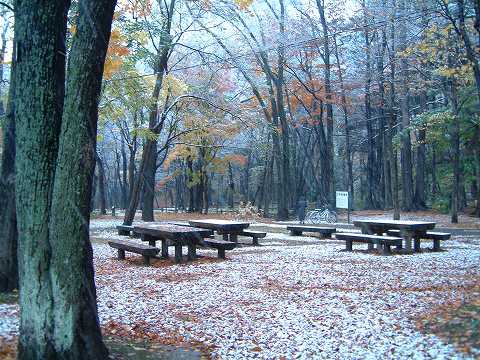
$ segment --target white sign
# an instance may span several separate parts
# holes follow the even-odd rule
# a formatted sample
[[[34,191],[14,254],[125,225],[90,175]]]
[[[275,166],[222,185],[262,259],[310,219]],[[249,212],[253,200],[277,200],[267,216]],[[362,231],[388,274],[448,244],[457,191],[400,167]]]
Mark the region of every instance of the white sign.
[[[344,209],[348,209],[349,207],[349,201],[348,192],[338,191],[336,191],[336,208]]]

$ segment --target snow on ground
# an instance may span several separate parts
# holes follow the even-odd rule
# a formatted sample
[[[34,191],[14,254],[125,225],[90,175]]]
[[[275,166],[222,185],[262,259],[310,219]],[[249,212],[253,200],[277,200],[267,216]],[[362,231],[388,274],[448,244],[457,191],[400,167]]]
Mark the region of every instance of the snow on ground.
[[[311,237],[291,237],[285,234],[269,233],[260,247],[243,247],[227,252],[227,260],[200,261],[177,265],[167,265],[159,260],[149,267],[142,266],[139,255],[127,253],[126,261],[115,260],[116,251],[103,244],[94,244],[94,254],[99,312],[102,325],[112,321],[131,326],[141,322],[147,326],[148,331],[167,336],[172,333],[181,333],[187,340],[198,341],[213,347],[213,357],[224,359],[254,358],[271,359],[285,358],[290,359],[390,359],[403,358],[426,359],[463,359],[468,357],[434,336],[418,332],[413,321],[419,316],[450,300],[457,299],[480,276],[480,240],[460,238],[445,243],[446,252],[384,257],[360,252],[343,252],[344,244],[333,240],[324,240]],[[18,323],[15,305],[0,305],[0,336],[15,334]],[[113,230],[98,226],[95,236],[107,238],[115,235]],[[215,258],[216,250],[198,250],[199,255]],[[298,245],[296,241],[309,242]],[[358,244],[357,249],[366,247]]]
[[[18,306],[10,304],[0,304],[0,344],[2,340],[9,341],[13,339],[16,335],[18,331],[19,322],[18,313]]]
[[[189,339],[203,342],[216,347],[213,355],[220,358],[326,358],[330,359],[387,358],[448,359],[465,357],[435,337],[419,333],[414,326],[415,317],[446,301],[453,299],[464,289],[469,287],[473,275],[479,275],[480,251],[453,240],[447,252],[385,257],[368,254],[340,252],[341,244],[328,243],[299,246],[266,246],[259,248],[241,248],[228,252],[228,261],[171,266],[162,268],[134,266],[127,261],[120,263],[113,259],[114,252],[104,245],[95,246],[98,285],[99,311],[102,322],[112,320],[131,325],[144,320],[152,331],[166,334],[170,331],[180,332]],[[118,271],[101,271],[103,265],[117,262]],[[198,251],[201,255],[215,256],[213,252]]]

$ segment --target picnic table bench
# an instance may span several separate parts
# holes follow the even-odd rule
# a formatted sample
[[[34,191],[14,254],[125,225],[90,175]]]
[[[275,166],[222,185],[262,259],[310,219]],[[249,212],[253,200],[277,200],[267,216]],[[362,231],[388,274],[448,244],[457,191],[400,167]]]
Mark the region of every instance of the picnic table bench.
[[[249,230],[245,230],[239,235],[251,237],[253,238],[253,240],[252,244],[255,245],[259,245],[258,240],[258,239],[263,238],[265,238],[267,234],[266,232],[256,231]]]
[[[230,241],[236,243],[238,242],[238,235],[241,235],[244,231],[244,230],[250,226],[250,223],[246,222],[235,221],[216,219],[205,219],[201,220],[190,220],[189,223],[192,226],[199,228],[207,229],[215,231],[220,235],[222,235],[224,241]]]
[[[313,226],[297,225],[291,225],[287,226],[287,230],[289,230],[292,236],[301,236],[303,232],[309,232],[318,233],[322,235],[322,236],[326,238],[331,238],[332,234],[336,232],[336,228],[330,227]]]
[[[360,227],[363,234],[375,234],[381,236],[389,230],[400,230],[400,234],[405,243],[405,252],[412,252],[412,240],[418,239],[424,237],[427,231],[431,230],[435,227],[436,223],[434,222],[419,221],[413,220],[398,220],[376,219],[363,219],[361,220],[355,220],[353,224],[357,227]],[[368,245],[373,247],[373,244]]]
[[[425,239],[429,239],[433,240],[433,251],[439,251],[441,250],[440,241],[447,240],[451,238],[451,233],[439,232],[427,231],[426,233],[421,236],[421,238]],[[387,230],[387,235],[392,236],[400,236],[401,234],[400,230],[392,229],[391,230]],[[420,251],[420,238],[415,238],[414,241],[414,251]]]
[[[161,250],[162,258],[166,259],[169,257],[168,250],[168,246],[175,246],[175,262],[177,263],[181,262],[182,256],[182,246],[188,246],[188,260],[192,260],[196,258],[196,246],[202,243],[205,237],[212,235],[212,231],[210,230],[186,226],[163,223],[149,223],[134,226],[134,232],[141,234],[141,240],[149,243],[150,246],[155,246],[156,241],[161,241],[162,246]]]
[[[377,250],[383,255],[387,255],[391,254],[391,249],[390,247],[394,245],[398,247],[402,245],[402,238],[398,237],[386,236],[352,233],[335,233],[335,239],[342,240],[346,241],[346,251],[352,251],[352,242],[359,242],[377,245]]]
[[[223,259],[225,259],[225,250],[231,250],[235,248],[237,244],[233,242],[222,240],[212,239],[208,238],[203,240],[203,244],[209,247],[214,248],[218,250],[218,258]]]
[[[125,251],[141,254],[143,256],[144,264],[149,266],[150,262],[150,258],[156,256],[160,250],[155,247],[143,244],[130,241],[122,240],[109,240],[108,243],[110,247],[117,249],[117,256],[119,260],[125,260]]]
[[[133,232],[134,228],[132,225],[125,225],[121,224],[123,225],[118,225],[116,226],[118,233],[118,235],[126,236],[130,236]]]

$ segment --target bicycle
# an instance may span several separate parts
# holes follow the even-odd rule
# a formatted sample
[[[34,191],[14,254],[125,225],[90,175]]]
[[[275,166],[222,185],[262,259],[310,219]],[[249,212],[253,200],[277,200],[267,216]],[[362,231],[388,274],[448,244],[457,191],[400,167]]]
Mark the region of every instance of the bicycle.
[[[337,221],[337,213],[327,205],[324,207],[312,210],[307,213],[305,219],[305,223],[309,224],[330,223],[336,223]]]

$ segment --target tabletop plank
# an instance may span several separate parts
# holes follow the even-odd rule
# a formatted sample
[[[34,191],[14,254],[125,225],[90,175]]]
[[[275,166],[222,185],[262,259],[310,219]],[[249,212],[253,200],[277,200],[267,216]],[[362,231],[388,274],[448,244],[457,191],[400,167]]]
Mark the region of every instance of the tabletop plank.
[[[190,220],[189,223],[190,225],[202,228],[214,230],[233,231],[242,230],[249,227],[250,223],[248,222],[234,221],[218,219],[204,219],[202,220]]]
[[[376,219],[363,219],[361,220],[356,220],[353,222],[355,226],[363,226],[361,225],[387,227],[393,229],[407,229],[414,230],[416,229],[429,230],[434,228],[436,224],[435,222],[420,221],[412,220],[398,220]]]
[[[134,226],[134,231],[141,234],[146,234],[154,237],[171,239],[172,240],[203,237],[213,235],[212,231],[208,229],[177,225],[173,224],[157,223],[152,223],[148,224],[143,224]]]

